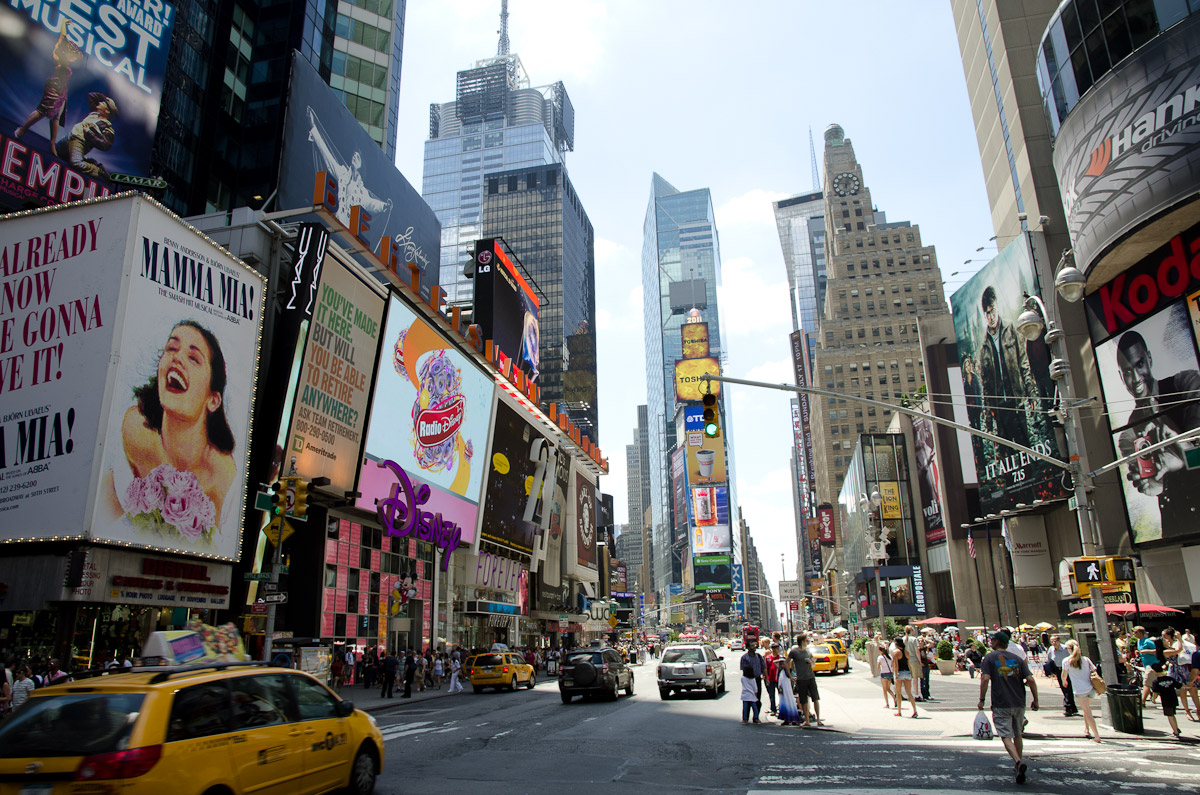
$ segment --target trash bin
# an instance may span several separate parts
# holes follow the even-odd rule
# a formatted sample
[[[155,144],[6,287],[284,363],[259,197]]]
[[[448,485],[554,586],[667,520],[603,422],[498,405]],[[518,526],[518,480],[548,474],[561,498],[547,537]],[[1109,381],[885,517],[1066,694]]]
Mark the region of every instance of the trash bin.
[[[1142,716],[1142,704],[1140,690],[1135,686],[1116,684],[1109,684],[1106,692],[1113,728],[1119,732],[1134,734],[1145,734]]]

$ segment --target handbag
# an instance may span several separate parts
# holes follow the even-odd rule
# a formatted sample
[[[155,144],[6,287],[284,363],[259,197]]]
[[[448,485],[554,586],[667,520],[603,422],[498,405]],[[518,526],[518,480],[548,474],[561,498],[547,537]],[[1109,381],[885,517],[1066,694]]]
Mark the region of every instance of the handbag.
[[[1106,683],[1099,673],[1093,670],[1090,676],[1090,681],[1093,688],[1098,695],[1103,695],[1107,689]]]
[[[993,730],[989,719],[987,715],[983,710],[979,710],[974,720],[972,737],[977,740],[990,741],[993,737]]]

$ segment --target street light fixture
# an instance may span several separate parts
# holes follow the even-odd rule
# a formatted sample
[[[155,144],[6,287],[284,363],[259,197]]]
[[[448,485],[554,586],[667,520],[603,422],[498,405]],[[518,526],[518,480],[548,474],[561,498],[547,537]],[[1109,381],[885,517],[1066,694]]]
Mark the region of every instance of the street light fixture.
[[[1051,346],[1053,358],[1048,372],[1056,384],[1056,392],[1060,391],[1054,412],[1064,428],[1076,515],[1083,555],[1091,556],[1096,552],[1097,538],[1090,522],[1085,480],[1082,467],[1077,432],[1079,425],[1078,409],[1070,378],[1071,371],[1065,347],[1065,334],[1057,325],[1047,306],[1036,296],[1025,297],[1025,309],[1016,321],[1016,330],[1027,340],[1036,340],[1045,329],[1045,342]],[[1100,649],[1103,675],[1107,681],[1116,681],[1117,673],[1101,588],[1090,588],[1089,592],[1093,613],[1094,629]],[[1082,296],[1086,279],[1075,266],[1068,250],[1063,256],[1055,282],[1057,292],[1067,302],[1077,302]]]
[[[884,635],[884,620],[883,593],[880,570],[881,562],[885,562],[887,558],[881,521],[877,538],[872,538],[876,535],[873,519],[874,512],[882,503],[882,497],[876,488],[869,497],[864,493],[860,495],[859,504],[867,519],[868,537],[873,539],[872,548],[868,550],[867,559],[873,563],[876,588],[876,602],[880,636]]]

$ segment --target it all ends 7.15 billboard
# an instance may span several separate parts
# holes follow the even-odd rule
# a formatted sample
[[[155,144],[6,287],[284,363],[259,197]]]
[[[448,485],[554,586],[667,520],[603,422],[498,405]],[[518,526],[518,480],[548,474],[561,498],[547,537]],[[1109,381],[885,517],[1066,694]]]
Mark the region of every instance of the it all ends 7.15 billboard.
[[[12,0],[0,6],[0,61],[5,65],[0,76],[0,153],[6,166],[0,171],[0,209],[23,209],[70,202],[114,192],[127,177],[148,177],[175,11],[174,5],[155,0],[50,4],[41,0]]]

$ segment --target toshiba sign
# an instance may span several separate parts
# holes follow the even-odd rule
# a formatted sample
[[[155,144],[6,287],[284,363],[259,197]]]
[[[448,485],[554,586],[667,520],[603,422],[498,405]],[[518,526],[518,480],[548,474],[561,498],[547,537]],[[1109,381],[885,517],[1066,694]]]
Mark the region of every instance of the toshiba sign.
[[[1053,160],[1077,263],[1087,274],[1103,255],[1148,221],[1195,197],[1200,178],[1200,17],[1194,17],[1172,27],[1136,51],[1089,90],[1065,118],[1054,143]]]

